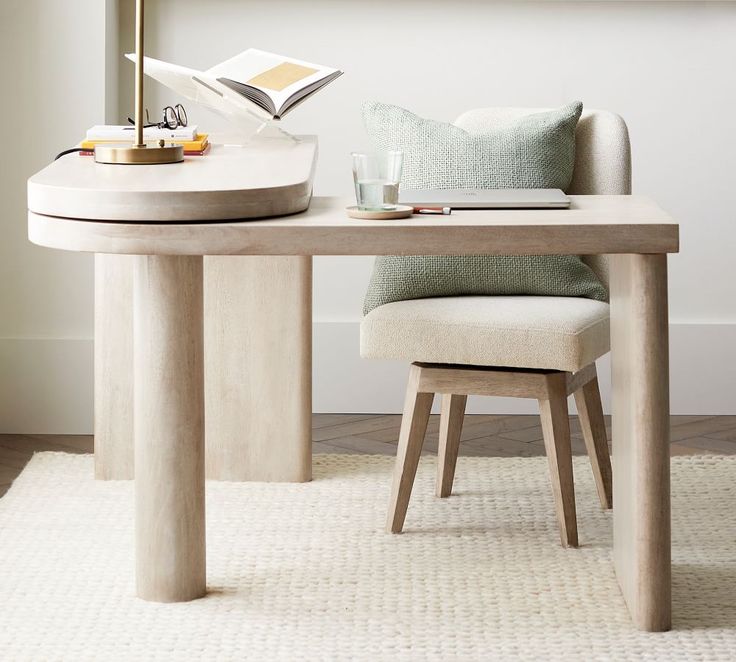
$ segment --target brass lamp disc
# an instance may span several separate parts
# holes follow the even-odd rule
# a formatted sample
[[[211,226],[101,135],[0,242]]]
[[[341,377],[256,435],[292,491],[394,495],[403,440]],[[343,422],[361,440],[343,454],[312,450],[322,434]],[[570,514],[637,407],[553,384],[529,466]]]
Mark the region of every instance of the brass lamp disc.
[[[132,146],[126,144],[118,145],[96,145],[94,157],[97,163],[114,164],[149,165],[160,164],[176,163],[184,161],[184,148],[180,145],[141,147]]]

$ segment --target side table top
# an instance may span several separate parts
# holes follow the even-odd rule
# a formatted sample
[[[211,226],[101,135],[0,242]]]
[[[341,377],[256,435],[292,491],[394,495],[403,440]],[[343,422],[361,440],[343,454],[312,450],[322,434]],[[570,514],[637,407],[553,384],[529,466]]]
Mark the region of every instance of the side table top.
[[[242,147],[212,145],[206,155],[186,157],[183,163],[160,165],[109,165],[95,163],[94,158],[71,154],[51,163],[28,180],[28,210],[37,214],[90,220],[166,222],[226,220],[290,213],[306,209],[311,193],[317,157],[317,140],[314,135],[294,138],[262,138]]]

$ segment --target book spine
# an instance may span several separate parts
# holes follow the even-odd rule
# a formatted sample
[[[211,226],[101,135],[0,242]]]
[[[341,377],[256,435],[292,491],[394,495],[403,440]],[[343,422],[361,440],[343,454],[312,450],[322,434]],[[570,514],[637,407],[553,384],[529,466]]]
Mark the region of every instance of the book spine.
[[[184,150],[184,156],[203,156],[209,151],[210,145],[208,144],[204,149],[198,150]],[[94,156],[94,149],[89,150],[87,149],[83,149],[78,152],[80,156]]]
[[[208,136],[205,134],[199,134],[196,140],[170,140],[166,142],[183,146],[185,151],[202,151],[208,144]],[[87,150],[92,150],[98,144],[111,144],[119,141],[99,140],[83,140],[80,145],[81,148]],[[153,143],[154,141],[149,140],[148,143]]]

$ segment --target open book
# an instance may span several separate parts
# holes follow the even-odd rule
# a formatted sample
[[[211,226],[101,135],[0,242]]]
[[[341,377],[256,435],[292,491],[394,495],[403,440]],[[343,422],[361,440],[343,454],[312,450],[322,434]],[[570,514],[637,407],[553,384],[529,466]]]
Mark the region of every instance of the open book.
[[[248,49],[240,54],[203,72],[145,57],[144,62],[145,73],[189,98],[197,97],[203,90],[196,90],[198,86],[235,104],[245,104],[249,111],[264,119],[280,119],[307,98],[342,74],[339,70],[255,49]],[[128,59],[135,61],[135,54],[127,54]]]

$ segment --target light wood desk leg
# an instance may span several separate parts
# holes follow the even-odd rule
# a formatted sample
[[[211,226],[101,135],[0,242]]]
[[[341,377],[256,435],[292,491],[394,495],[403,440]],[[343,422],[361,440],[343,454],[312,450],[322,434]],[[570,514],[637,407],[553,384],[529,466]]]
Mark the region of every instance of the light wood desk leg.
[[[96,254],[95,259],[94,427],[95,478],[103,480],[127,480],[134,478],[133,421],[133,271],[135,256]]]
[[[311,480],[312,336],[312,257],[213,256],[204,258],[206,361],[207,452],[206,471],[209,479],[301,482]],[[132,300],[134,256],[96,255],[95,267],[95,472],[98,479],[133,479],[133,383]]]
[[[640,630],[665,631],[671,628],[671,575],[668,340],[667,255],[619,255],[612,258],[611,291],[611,340],[613,396],[613,500],[614,558],[617,577],[634,623]]]
[[[210,256],[204,258],[205,290],[205,372],[207,417],[206,432],[207,478],[218,480],[303,482],[311,480],[312,341],[312,258],[308,256]]]
[[[202,597],[206,591],[205,558],[204,388],[203,309],[203,259],[196,256],[138,256],[135,262],[134,285],[134,407],[137,595],[142,599],[160,602],[180,602]]]

